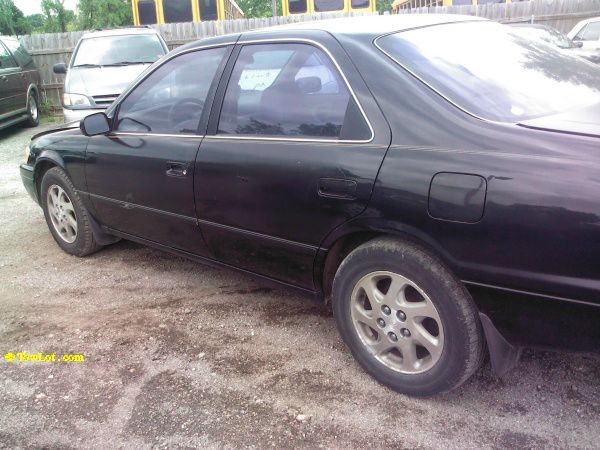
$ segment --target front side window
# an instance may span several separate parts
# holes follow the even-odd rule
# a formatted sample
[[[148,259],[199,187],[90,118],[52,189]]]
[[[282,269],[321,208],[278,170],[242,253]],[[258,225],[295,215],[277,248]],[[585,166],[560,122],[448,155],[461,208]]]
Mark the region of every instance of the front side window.
[[[223,104],[219,125],[219,133],[226,134],[283,136],[329,138],[339,138],[343,136],[342,130],[348,114],[355,112],[355,103],[336,68],[325,54],[314,46],[303,44],[262,44],[243,46],[229,81]]]
[[[314,8],[316,12],[339,11],[343,10],[344,6],[344,0],[314,0]]]
[[[83,39],[74,58],[73,67],[84,66],[114,66],[136,64],[146,64],[153,63],[166,53],[157,35],[153,34],[146,34],[144,35],[129,35],[107,36],[93,38]]]
[[[289,0],[289,12],[292,14],[302,14],[307,12],[307,0]]]
[[[0,70],[4,69],[17,67],[17,65],[14,59],[10,53],[0,41]]]
[[[461,108],[477,116],[491,120],[514,123],[563,112],[573,108],[580,108],[600,102],[600,72],[595,65],[540,41],[524,38],[506,25],[483,21],[438,25],[396,33],[377,39],[377,45],[397,62]]]
[[[582,41],[598,41],[600,38],[600,22],[591,22],[584,27],[576,36],[573,40]]]
[[[187,22],[191,22],[193,19],[192,8],[192,4],[190,0],[168,0],[163,2],[163,10],[164,18],[166,23]]]
[[[131,92],[119,106],[116,130],[123,132],[161,133],[168,134],[196,134],[209,91],[226,53],[227,48],[215,48],[188,53],[177,57],[161,66],[151,74]]]
[[[26,68],[33,64],[32,58],[29,54],[20,43],[16,40],[11,39],[7,39],[5,42],[6,46],[17,60],[20,65],[24,68]]]
[[[141,25],[145,25],[156,24],[157,22],[155,3],[155,0],[138,0],[138,13]]]

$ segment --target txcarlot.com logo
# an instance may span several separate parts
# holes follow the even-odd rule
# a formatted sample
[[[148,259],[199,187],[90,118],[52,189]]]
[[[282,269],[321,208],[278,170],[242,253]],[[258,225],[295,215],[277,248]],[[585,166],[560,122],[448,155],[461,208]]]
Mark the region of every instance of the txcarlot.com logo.
[[[18,352],[17,353],[9,352],[3,355],[6,362],[13,363],[49,363],[72,362],[85,362],[85,357],[81,354],[62,354],[50,353],[44,354],[41,352],[36,353]]]

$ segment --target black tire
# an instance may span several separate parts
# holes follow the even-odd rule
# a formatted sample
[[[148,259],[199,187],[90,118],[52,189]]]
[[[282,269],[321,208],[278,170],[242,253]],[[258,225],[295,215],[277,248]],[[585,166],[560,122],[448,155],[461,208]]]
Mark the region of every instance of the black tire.
[[[66,253],[80,257],[88,255],[95,252],[102,247],[95,242],[90,220],[89,214],[71,181],[64,171],[58,167],[53,167],[46,172],[42,178],[40,190],[40,198],[47,224],[56,242]],[[48,190],[56,185],[63,189],[73,207],[77,228],[74,241],[70,243],[64,240],[57,230],[51,219],[48,202]]]
[[[30,127],[35,127],[39,125],[39,102],[37,96],[33,90],[28,94],[27,112],[27,116],[26,125]]]
[[[459,386],[471,376],[481,365],[484,353],[484,339],[476,307],[468,291],[443,263],[419,245],[390,238],[378,238],[359,246],[344,259],[335,275],[332,292],[334,314],[337,326],[342,338],[360,365],[379,382],[400,393],[417,396],[428,396],[447,392]],[[374,356],[361,338],[353,322],[351,308],[354,289],[359,280],[377,271],[393,272],[415,283],[429,298],[435,307],[443,326],[443,345],[435,363],[431,358],[432,367],[422,373],[403,373],[390,367]],[[382,339],[386,337],[382,332]]]

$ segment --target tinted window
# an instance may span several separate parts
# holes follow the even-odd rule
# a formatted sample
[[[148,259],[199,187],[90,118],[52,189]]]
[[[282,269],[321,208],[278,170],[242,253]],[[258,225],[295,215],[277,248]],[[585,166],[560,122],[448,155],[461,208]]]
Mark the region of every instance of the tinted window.
[[[200,14],[201,20],[205,21],[212,20],[217,20],[218,16],[217,5],[216,0],[198,0],[200,10]]]
[[[190,0],[167,0],[163,2],[163,10],[165,21],[166,23],[183,22],[190,22],[193,20],[192,9],[192,5]]]
[[[351,7],[355,9],[364,8],[369,7],[370,3],[370,0],[351,0]]]
[[[166,53],[157,35],[153,34],[147,34],[145,35],[131,35],[109,36],[85,39],[81,41],[73,62],[74,67],[91,64],[104,66],[109,65],[119,65],[129,63],[137,64],[142,63],[153,63]]]
[[[316,12],[336,11],[344,9],[344,0],[314,0],[314,8]]]
[[[595,41],[600,39],[600,22],[592,22],[586,26],[579,32],[575,38],[575,40],[588,41]]]
[[[4,42],[13,55],[16,59],[20,66],[26,68],[34,63],[31,57],[24,48],[17,40],[8,39],[4,41]]]
[[[293,14],[304,13],[308,12],[307,11],[307,0],[289,0],[289,12]]]
[[[155,4],[154,0],[138,0],[138,10],[140,22],[141,25],[154,24],[158,23],[157,22]]]
[[[347,88],[333,64],[323,52],[315,47],[303,44],[269,44],[243,46],[230,79],[223,104],[218,132],[231,134],[316,137],[336,138],[341,137],[347,111],[355,111],[348,106],[355,106]]]
[[[395,60],[426,82],[436,90],[464,109],[480,117],[499,121],[518,122],[600,102],[600,72],[597,66],[575,56],[570,55],[544,42],[520,37],[512,28],[492,22],[473,22],[468,23],[439,25],[397,33],[378,39],[378,45]]]
[[[196,134],[204,108],[204,104],[220,64],[226,52],[226,48],[218,48],[189,53],[179,56],[161,66],[132,91],[119,107],[117,130],[125,132],[148,132],[172,134]]]
[[[0,70],[4,69],[17,67],[17,66],[16,62],[12,56],[4,46],[0,42]]]

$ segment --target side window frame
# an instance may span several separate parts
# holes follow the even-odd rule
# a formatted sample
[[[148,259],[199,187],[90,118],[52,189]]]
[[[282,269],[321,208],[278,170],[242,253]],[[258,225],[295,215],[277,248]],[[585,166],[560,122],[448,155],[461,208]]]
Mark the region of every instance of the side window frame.
[[[365,110],[342,68],[332,53],[323,44],[311,39],[290,37],[292,38],[268,38],[239,42],[235,46],[235,50],[230,56],[229,61],[223,73],[215,96],[206,134],[212,138],[238,140],[296,141],[311,142],[346,143],[363,144],[373,142],[375,138],[375,130]],[[226,93],[236,63],[243,46],[255,44],[299,44],[310,45],[323,53],[336,71],[350,95],[350,105],[355,104],[354,108],[359,114],[354,119],[360,118],[364,121],[370,132],[370,137],[366,139],[343,139],[343,128],[341,137],[337,139],[327,139],[306,136],[295,138],[288,136],[237,135],[228,135],[218,134],[218,127]]]
[[[0,41],[0,47],[6,51],[10,59],[12,59],[14,66],[10,67],[6,67],[0,66],[0,71],[8,71],[13,72],[21,70],[21,67],[16,58],[10,50],[7,45],[4,44],[4,42]]]
[[[135,85],[128,89],[124,95],[115,106],[110,117],[110,134],[115,136],[122,135],[146,135],[150,136],[154,135],[158,136],[165,135],[180,137],[195,137],[207,135],[207,129],[214,104],[215,96],[218,87],[225,74],[225,70],[232,58],[235,47],[234,43],[223,43],[195,48],[177,54],[163,61],[138,81]],[[210,86],[197,129],[195,134],[174,134],[151,132],[126,132],[117,130],[118,118],[120,111],[121,104],[148,78],[164,65],[181,56],[205,50],[217,49],[218,48],[226,48],[225,54],[218,68]]]

